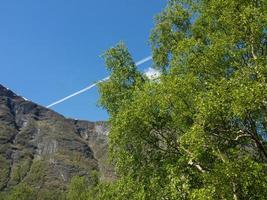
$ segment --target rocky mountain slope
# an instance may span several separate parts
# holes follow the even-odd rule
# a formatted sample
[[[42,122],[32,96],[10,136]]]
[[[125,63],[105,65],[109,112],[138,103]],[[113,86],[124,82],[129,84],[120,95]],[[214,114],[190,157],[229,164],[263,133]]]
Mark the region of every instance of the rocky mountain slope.
[[[110,180],[114,178],[114,174],[110,166],[107,161],[107,142],[108,124],[105,122],[92,122],[68,119],[57,113],[51,110],[24,99],[1,85],[0,86],[0,191],[9,190],[15,186],[23,182],[32,186],[41,193],[49,190],[64,190],[72,177],[76,175],[88,177],[88,181],[92,176],[93,172],[98,171],[101,179]]]

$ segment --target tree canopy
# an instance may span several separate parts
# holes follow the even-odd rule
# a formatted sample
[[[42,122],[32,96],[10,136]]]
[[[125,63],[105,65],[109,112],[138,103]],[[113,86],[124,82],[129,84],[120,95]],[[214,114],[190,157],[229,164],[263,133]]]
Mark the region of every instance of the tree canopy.
[[[150,41],[152,47],[154,67],[161,71],[161,76],[156,80],[150,80],[138,71],[127,48],[121,43],[107,51],[104,57],[108,68],[111,72],[111,79],[101,84],[99,90],[101,95],[100,103],[110,114],[111,131],[109,136],[110,140],[110,153],[120,179],[116,182],[105,186],[106,190],[112,194],[108,199],[262,199],[266,199],[267,179],[267,79],[267,29],[266,0],[170,0],[167,7],[155,18],[155,26],[151,34]]]

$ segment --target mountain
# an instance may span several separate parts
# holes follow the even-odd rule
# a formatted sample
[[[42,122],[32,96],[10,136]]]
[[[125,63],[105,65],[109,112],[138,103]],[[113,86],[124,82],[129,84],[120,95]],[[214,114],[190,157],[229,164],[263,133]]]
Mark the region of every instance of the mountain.
[[[74,176],[86,176],[90,182],[93,172],[98,172],[100,178],[109,181],[115,178],[112,168],[107,161],[107,146],[108,122],[92,122],[69,119],[49,109],[27,100],[1,85],[0,86],[0,191],[8,191],[21,183],[25,183],[36,189],[39,194],[54,190],[60,190],[64,191],[70,180]]]

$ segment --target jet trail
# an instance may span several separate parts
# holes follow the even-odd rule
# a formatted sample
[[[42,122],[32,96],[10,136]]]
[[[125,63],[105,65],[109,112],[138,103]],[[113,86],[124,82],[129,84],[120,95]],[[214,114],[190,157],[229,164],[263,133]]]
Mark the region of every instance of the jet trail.
[[[54,102],[47,106],[45,107],[49,108],[65,101],[71,98],[87,91],[96,86],[96,85],[109,79],[109,75],[108,77],[105,77],[105,78],[98,81],[88,86],[87,87],[76,92],[57,101]],[[148,57],[141,59],[143,60],[138,61],[135,63],[137,67],[138,66],[141,65],[151,60],[152,58],[152,56],[148,56]]]
[[[70,95],[59,100],[47,106],[47,108],[49,108],[53,106],[63,102],[71,98],[87,91],[96,86],[96,85],[109,79],[109,77],[107,77],[103,79],[93,84],[92,84],[89,86]]]
[[[144,63],[152,59],[152,56],[147,56],[149,57],[144,58],[141,60],[135,63],[136,66],[142,65]]]

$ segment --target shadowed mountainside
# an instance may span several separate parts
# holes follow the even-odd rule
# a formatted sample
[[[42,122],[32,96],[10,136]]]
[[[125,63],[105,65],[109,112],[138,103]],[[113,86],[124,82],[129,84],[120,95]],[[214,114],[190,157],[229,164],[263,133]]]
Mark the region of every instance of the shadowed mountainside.
[[[12,189],[15,186],[23,182],[30,185],[41,193],[50,190],[65,190],[67,185],[72,177],[76,175],[88,177],[89,183],[92,176],[93,172],[98,171],[101,179],[107,180],[111,180],[115,178],[112,168],[107,161],[107,144],[108,124],[105,122],[92,122],[68,119],[57,113],[51,110],[24,99],[1,85],[0,86],[0,191]]]

